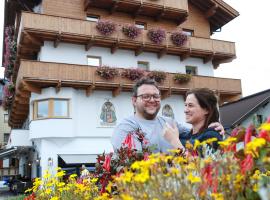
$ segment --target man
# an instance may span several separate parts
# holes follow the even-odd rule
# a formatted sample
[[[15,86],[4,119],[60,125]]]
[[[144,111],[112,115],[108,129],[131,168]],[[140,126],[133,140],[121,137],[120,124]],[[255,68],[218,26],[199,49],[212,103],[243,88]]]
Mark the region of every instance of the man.
[[[175,121],[169,118],[158,116],[157,115],[159,111],[161,98],[160,91],[155,81],[151,79],[147,78],[142,78],[135,84],[133,88],[132,103],[134,107],[135,113],[134,115],[124,119],[114,130],[111,140],[114,150],[116,150],[120,148],[125,140],[127,135],[131,133],[139,130],[143,133],[145,138],[148,142],[147,146],[154,146],[155,148],[154,152],[165,152],[169,149],[173,148],[171,144],[167,142],[162,133],[166,123],[173,125]],[[142,144],[140,140],[135,134],[131,134],[134,142],[133,148],[140,150],[142,149]],[[180,124],[178,124],[179,133],[187,132],[190,130]],[[222,130],[223,128],[219,123],[214,125],[217,129]]]

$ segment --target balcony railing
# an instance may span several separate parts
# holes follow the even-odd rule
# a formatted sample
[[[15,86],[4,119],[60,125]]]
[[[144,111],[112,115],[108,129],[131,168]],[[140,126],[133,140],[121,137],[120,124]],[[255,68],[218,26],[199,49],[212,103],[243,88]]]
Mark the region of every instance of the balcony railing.
[[[188,0],[98,0],[94,1],[90,0],[85,0],[85,10],[91,7],[106,9],[110,11],[111,13],[115,11],[125,12],[130,14],[134,16],[138,15],[142,15],[152,17],[156,19],[160,19],[161,18],[176,21],[178,24],[185,20],[188,14]]]
[[[55,87],[57,91],[62,87],[71,87],[85,90],[87,95],[91,95],[92,90],[111,90],[114,96],[118,95],[122,91],[131,91],[132,87],[135,82],[119,76],[111,80],[105,80],[96,74],[96,67],[81,65],[54,63],[31,61],[22,60],[20,66],[17,78],[16,93],[15,100],[14,100],[9,122],[13,126],[21,126],[27,117],[29,110],[24,108],[29,108],[29,99],[31,95],[31,92],[41,93],[41,88],[51,87]],[[215,90],[219,93],[221,98],[223,94],[226,95],[236,96],[241,94],[241,81],[237,79],[231,79],[200,76],[193,76],[191,80],[187,83],[182,84],[176,83],[173,78],[175,73],[167,73],[165,81],[159,85],[164,98],[171,94],[183,94],[191,88],[206,87]],[[124,69],[118,68],[119,72]]]
[[[21,32],[20,36],[19,51],[22,55],[24,54],[28,55],[39,50],[36,46],[38,45],[37,39],[46,40],[53,40],[56,47],[59,42],[66,42],[84,44],[87,50],[93,45],[110,47],[112,49],[112,53],[119,48],[134,50],[136,55],[140,54],[142,51],[157,52],[159,57],[165,54],[179,55],[182,60],[190,56],[203,58],[205,62],[212,61],[215,66],[223,62],[227,62],[235,57],[235,44],[231,42],[206,38],[188,37],[186,44],[180,47],[174,45],[171,40],[171,33],[166,31],[166,37],[162,44],[156,44],[149,40],[147,36],[147,30],[145,30],[135,39],[130,39],[123,34],[122,29],[123,24],[119,24],[115,32],[109,36],[105,36],[99,33],[96,28],[96,23],[83,20],[60,17],[30,13],[23,13],[20,28]],[[28,46],[34,45],[33,48]]]

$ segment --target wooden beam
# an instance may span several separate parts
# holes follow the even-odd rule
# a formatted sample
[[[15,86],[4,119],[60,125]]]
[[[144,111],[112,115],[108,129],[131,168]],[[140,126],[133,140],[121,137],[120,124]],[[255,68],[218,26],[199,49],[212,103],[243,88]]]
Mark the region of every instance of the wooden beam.
[[[24,35],[34,44],[38,46],[43,46],[44,44],[44,42],[43,41],[39,41],[35,36],[33,36],[26,32],[24,32]]]
[[[24,90],[20,89],[16,91],[16,95],[17,95],[21,97],[29,98],[31,96],[31,92]]]
[[[166,98],[170,97],[172,92],[171,93],[171,88],[167,89],[169,90],[161,91],[161,98],[162,100]]]
[[[216,13],[218,6],[216,3],[205,13],[205,17],[208,18],[212,17],[212,16]]]
[[[162,49],[158,54],[158,57],[159,59],[165,55],[166,55],[167,51],[167,48]]]
[[[59,80],[56,87],[55,88],[56,93],[59,93],[61,89],[62,84],[61,80]]]
[[[189,51],[181,55],[180,56],[180,60],[183,61],[188,58],[190,57],[191,52]]]
[[[205,64],[210,61],[212,61],[214,57],[214,52],[213,54],[206,56],[203,60],[204,64]]]
[[[118,42],[117,42],[113,44],[111,48],[111,54],[114,54],[119,47],[119,46]]]
[[[113,1],[113,5],[112,5],[110,10],[110,14],[112,14],[117,10],[118,6],[118,1]]]
[[[186,13],[186,15],[181,17],[177,20],[177,25],[179,25],[186,21],[187,21],[188,17]]]
[[[57,48],[61,40],[61,34],[60,32],[57,36],[55,41],[54,42],[54,48]]]
[[[141,12],[142,8],[142,3],[140,3],[140,4],[133,14],[134,19],[136,16],[137,18],[137,14],[138,16],[140,12]]]
[[[118,96],[121,92],[122,88],[121,90],[121,86],[118,87],[112,91],[112,96],[114,97]]]
[[[95,85],[94,84],[89,86],[86,88],[86,96],[89,97],[92,93],[95,88]]]
[[[31,52],[36,52],[40,51],[40,47],[34,46],[35,45],[23,44],[19,44],[18,48],[19,46],[19,49],[21,49]]]
[[[143,51],[143,46],[141,46],[135,50],[135,56],[136,56],[140,55]]]
[[[27,91],[33,92],[39,94],[41,94],[41,88],[39,88],[33,85],[26,82],[27,81],[22,80],[21,82],[23,86],[24,90],[29,90]]]
[[[85,51],[88,51],[94,44],[93,38],[90,38],[85,46]]]
[[[162,9],[155,19],[155,21],[159,21],[160,19],[164,17],[165,13],[165,7],[162,8]]]
[[[86,11],[90,5],[92,0],[85,0],[84,3],[84,11]]]

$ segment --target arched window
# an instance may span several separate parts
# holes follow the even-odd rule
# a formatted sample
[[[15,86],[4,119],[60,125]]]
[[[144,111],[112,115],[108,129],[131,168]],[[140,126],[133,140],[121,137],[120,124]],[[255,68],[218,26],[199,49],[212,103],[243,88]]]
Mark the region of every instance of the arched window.
[[[174,119],[174,114],[172,109],[170,105],[167,104],[163,106],[162,111],[162,116],[169,117],[173,119]]]

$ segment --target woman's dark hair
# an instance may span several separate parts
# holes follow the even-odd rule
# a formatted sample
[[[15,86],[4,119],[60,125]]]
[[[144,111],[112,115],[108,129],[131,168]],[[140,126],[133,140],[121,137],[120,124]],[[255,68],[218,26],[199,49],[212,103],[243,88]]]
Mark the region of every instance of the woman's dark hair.
[[[190,94],[194,94],[194,95],[198,102],[201,108],[206,109],[208,112],[208,116],[207,114],[205,122],[203,126],[199,131],[199,132],[203,132],[204,130],[208,128],[209,124],[213,123],[214,122],[219,122],[219,121],[218,100],[214,92],[211,90],[207,88],[195,88],[197,89],[192,89],[186,93],[186,97]]]

